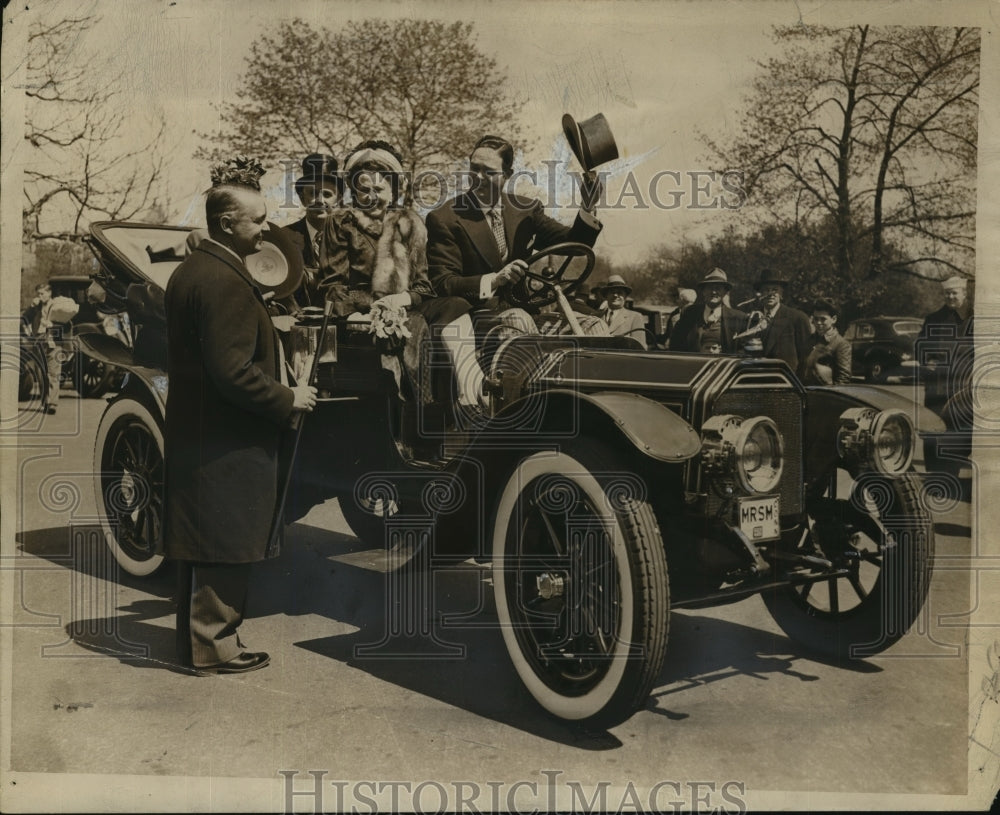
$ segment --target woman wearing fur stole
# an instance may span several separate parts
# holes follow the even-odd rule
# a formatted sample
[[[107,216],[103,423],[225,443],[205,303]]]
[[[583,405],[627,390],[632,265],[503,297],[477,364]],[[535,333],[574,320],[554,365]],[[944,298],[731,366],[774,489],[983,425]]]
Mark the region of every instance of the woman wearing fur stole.
[[[365,141],[345,158],[344,173],[352,198],[350,207],[334,213],[327,221],[320,260],[320,280],[334,306],[334,312],[342,317],[355,311],[366,312],[379,305],[394,309],[405,308],[408,314],[416,313],[437,330],[452,360],[456,376],[459,404],[474,410],[482,404],[483,373],[475,356],[475,344],[469,304],[465,298],[436,296],[427,274],[426,229],[419,215],[409,207],[398,205],[404,181],[401,156],[394,147],[384,141]]]

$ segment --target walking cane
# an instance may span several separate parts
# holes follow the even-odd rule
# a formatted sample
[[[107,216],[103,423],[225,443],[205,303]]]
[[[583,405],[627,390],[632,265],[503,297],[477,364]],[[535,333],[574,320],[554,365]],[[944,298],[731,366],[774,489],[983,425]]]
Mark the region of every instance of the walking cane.
[[[265,552],[265,559],[276,556],[280,534],[284,526],[283,519],[295,462],[301,438],[306,412],[301,411],[294,414],[291,421],[294,434],[288,463],[279,490],[278,500]],[[327,330],[333,305],[331,300],[325,301],[324,314],[316,349],[310,367],[306,385],[313,385],[318,371],[318,364],[325,342]]]

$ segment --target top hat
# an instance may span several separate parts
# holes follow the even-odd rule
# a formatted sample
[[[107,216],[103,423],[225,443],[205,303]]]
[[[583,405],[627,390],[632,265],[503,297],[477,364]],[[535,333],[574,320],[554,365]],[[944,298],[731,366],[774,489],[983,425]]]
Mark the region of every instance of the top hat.
[[[711,270],[700,282],[696,284],[699,289],[705,285],[718,284],[725,286],[728,290],[732,290],[732,284],[728,281],[727,274],[720,268],[716,267]]]
[[[586,171],[618,158],[619,152],[609,125],[603,114],[599,113],[579,123],[569,114],[563,114],[562,126],[570,146],[579,162]]]
[[[598,287],[597,290],[602,293],[606,292],[610,289],[617,288],[624,288],[627,294],[631,294],[632,288],[627,284],[622,276],[618,274],[611,274],[603,286]]]
[[[297,194],[301,197],[301,190],[305,185],[314,186],[326,181],[333,183],[339,190],[343,191],[343,178],[337,174],[338,163],[335,157],[327,154],[314,153],[305,157],[302,161],[302,169],[303,175],[296,180],[294,185]]]
[[[779,273],[769,269],[765,269],[760,272],[760,278],[756,286],[758,292],[764,285],[780,285],[787,288],[789,281]]]

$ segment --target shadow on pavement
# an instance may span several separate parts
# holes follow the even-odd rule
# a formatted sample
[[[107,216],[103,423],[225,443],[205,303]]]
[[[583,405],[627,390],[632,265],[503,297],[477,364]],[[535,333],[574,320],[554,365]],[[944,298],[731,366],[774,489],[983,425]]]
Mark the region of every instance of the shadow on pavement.
[[[420,556],[393,573],[359,566],[358,556],[373,549],[352,536],[298,524],[290,527],[282,556],[253,566],[247,617],[317,615],[355,628],[352,632],[296,642],[298,646],[412,691],[558,743],[594,751],[618,748],[622,744],[611,732],[583,732],[543,712],[523,687],[507,655],[494,609],[489,569],[469,561],[429,570]],[[688,717],[675,709],[688,689],[747,675],[765,681],[772,675],[792,676],[804,681],[817,681],[804,659],[859,672],[881,672],[877,665],[860,661],[830,663],[782,635],[685,611],[673,614],[666,663],[646,708],[674,720]],[[173,614],[174,569],[169,565],[153,578],[138,578],[122,573],[93,535],[67,536],[65,528],[26,533],[20,539],[25,552],[110,582],[129,586],[154,596],[121,606],[106,605],[106,613],[73,620],[65,629],[75,643],[137,667],[184,671],[176,662],[172,626],[149,622]]]
[[[174,568],[167,562],[156,574],[145,577],[136,577],[122,570],[114,559],[104,540],[103,532],[99,526],[87,525],[38,529],[18,533],[15,539],[24,553],[38,557],[88,576],[112,582],[161,597],[170,597],[174,590]]]
[[[859,660],[836,660],[817,653],[783,635],[728,621],[686,612],[675,612],[672,616],[666,663],[652,693],[646,709],[675,720],[687,718],[689,714],[664,705],[668,699],[671,705],[681,702],[685,691],[738,677],[751,677],[764,681],[775,675],[790,676],[805,682],[820,681],[820,677],[809,671],[809,663],[816,663],[858,673],[880,673],[883,669],[876,664]],[[755,597],[743,602],[759,602]]]

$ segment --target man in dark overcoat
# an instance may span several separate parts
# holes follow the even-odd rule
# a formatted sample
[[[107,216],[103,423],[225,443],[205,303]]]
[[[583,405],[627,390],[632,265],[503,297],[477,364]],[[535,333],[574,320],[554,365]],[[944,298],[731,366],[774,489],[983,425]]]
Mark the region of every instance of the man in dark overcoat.
[[[762,270],[757,288],[760,306],[766,326],[761,336],[764,357],[784,360],[793,371],[798,370],[801,363],[808,355],[811,349],[812,326],[809,317],[803,312],[784,303],[788,281],[779,274],[769,270]]]
[[[740,349],[738,340],[733,338],[746,328],[747,316],[744,312],[726,305],[724,301],[725,295],[733,288],[725,271],[720,268],[713,268],[697,285],[697,300],[682,311],[670,333],[669,346],[670,351],[682,351],[716,353],[737,353]]]
[[[603,226],[592,213],[601,194],[600,181],[591,181],[582,189],[583,207],[572,225],[567,226],[546,215],[540,201],[508,193],[502,189],[513,173],[514,150],[510,143],[500,137],[486,136],[477,143],[470,156],[472,188],[429,213],[426,219],[428,235],[427,255],[429,276],[439,296],[462,296],[475,305],[501,314],[511,307],[505,296],[509,286],[519,283],[527,267],[523,261],[535,252],[562,242],[578,242],[593,246]],[[533,331],[533,323],[525,327]]]
[[[941,415],[954,389],[955,354],[966,343],[966,323],[972,315],[972,308],[968,301],[968,284],[966,279],[956,275],[942,281],[942,291],[945,302],[943,306],[925,317],[917,345],[921,366],[919,370],[921,382],[924,386],[924,405]]]
[[[279,440],[294,410],[312,410],[316,390],[306,386],[290,387],[282,382],[283,364],[276,335],[261,294],[244,263],[246,256],[260,250],[267,212],[260,190],[225,182],[210,189],[205,200],[209,234],[172,274],[166,289],[169,386],[166,413],[165,446],[166,487],[164,539],[166,556],[179,561],[177,637],[180,660],[200,673],[238,673],[266,666],[268,654],[246,651],[238,633],[246,605],[250,563],[263,559],[276,508]]]

